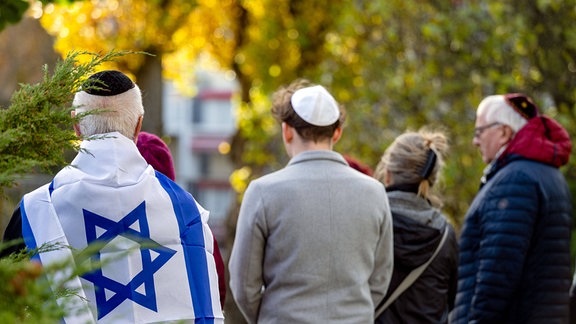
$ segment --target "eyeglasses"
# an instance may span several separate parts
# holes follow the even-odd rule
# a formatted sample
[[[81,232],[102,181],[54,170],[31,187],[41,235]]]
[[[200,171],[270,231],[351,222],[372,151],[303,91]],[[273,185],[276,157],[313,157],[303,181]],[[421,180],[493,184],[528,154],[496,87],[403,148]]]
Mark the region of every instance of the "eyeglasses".
[[[500,125],[502,124],[498,122],[495,122],[482,126],[474,128],[474,138],[479,138],[485,130],[498,125]]]

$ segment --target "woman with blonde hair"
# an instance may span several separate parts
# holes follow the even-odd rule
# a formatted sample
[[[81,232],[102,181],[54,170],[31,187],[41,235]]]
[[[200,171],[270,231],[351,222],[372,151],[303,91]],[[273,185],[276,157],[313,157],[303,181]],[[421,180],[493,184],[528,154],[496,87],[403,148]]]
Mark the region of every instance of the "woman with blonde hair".
[[[447,323],[449,312],[453,306],[457,284],[457,269],[458,247],[454,230],[440,210],[442,203],[441,199],[432,192],[432,187],[438,182],[449,145],[446,136],[441,132],[421,130],[417,132],[407,132],[399,136],[386,150],[375,170],[374,177],[386,186],[393,218],[394,242],[394,270],[387,296],[377,309],[376,323]]]

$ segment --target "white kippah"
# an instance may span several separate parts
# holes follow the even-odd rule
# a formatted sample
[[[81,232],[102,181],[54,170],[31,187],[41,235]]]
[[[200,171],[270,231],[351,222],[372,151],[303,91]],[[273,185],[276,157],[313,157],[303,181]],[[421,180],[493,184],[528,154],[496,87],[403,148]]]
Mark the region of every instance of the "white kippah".
[[[294,110],[302,119],[311,124],[317,126],[328,126],[333,124],[340,118],[340,113],[338,105],[336,101],[328,91],[323,87],[318,85],[318,86],[303,88],[295,91],[291,98],[291,103]]]

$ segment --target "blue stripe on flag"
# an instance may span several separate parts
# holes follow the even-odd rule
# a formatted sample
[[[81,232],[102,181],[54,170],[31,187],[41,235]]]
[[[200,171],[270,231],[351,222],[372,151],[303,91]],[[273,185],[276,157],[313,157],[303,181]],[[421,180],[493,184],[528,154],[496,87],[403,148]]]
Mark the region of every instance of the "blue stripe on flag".
[[[22,224],[22,235],[25,244],[28,250],[37,249],[37,243],[33,234],[29,220],[26,211],[24,204],[24,199],[22,199],[20,203],[20,209]],[[36,261],[41,263],[40,255],[37,253],[31,256],[31,260]],[[66,324],[65,318],[61,318],[58,322],[62,324]]]
[[[212,302],[210,284],[204,239],[203,226],[200,214],[194,200],[189,193],[185,191],[164,175],[156,170],[156,176],[162,186],[170,196],[179,226],[181,242],[183,247],[184,255],[188,274],[190,291],[196,319],[195,323],[213,323],[214,316],[212,308]]]
[[[49,196],[51,197],[52,194],[54,190],[54,180],[50,182],[48,190],[49,190]]]
[[[20,208],[22,224],[22,235],[25,244],[29,251],[37,248],[37,243],[33,234],[24,205],[24,199],[22,199],[20,203]],[[36,254],[31,257],[31,259],[40,262],[40,258],[39,254]]]

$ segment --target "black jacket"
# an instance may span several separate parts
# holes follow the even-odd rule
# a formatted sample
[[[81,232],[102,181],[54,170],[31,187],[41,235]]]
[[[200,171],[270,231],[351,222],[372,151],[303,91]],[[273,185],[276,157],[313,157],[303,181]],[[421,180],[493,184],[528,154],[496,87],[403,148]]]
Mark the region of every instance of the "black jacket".
[[[403,293],[398,297],[381,316],[376,319],[376,323],[446,323],[448,319],[448,313],[452,309],[456,291],[457,279],[458,246],[453,227],[447,223],[444,216],[424,199],[413,193],[398,191],[389,191],[389,198],[393,218],[394,238],[394,270],[386,300],[402,281],[412,270],[425,263],[431,257],[441,240],[444,228],[449,231],[447,239],[436,257],[417,280]]]
[[[0,259],[11,254],[19,251],[26,248],[26,247],[22,238],[22,221],[20,213],[20,205],[14,210],[14,211],[12,216],[5,230],[2,242],[6,243],[10,243],[11,245],[0,251]]]

